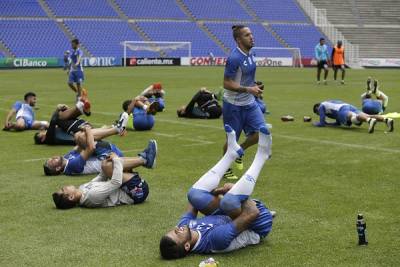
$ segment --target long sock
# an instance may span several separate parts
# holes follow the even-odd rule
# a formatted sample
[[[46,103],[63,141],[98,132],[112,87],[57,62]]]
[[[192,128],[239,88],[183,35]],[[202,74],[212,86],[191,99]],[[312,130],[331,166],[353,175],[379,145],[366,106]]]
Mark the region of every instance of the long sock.
[[[225,125],[225,130],[227,134],[227,150],[225,154],[219,162],[206,173],[194,184],[192,188],[197,189],[205,190],[210,192],[217,187],[224,174],[229,168],[233,161],[238,157],[243,156],[243,149],[237,144],[235,131],[228,125]]]
[[[386,108],[388,104],[388,96],[386,95],[381,91],[377,89],[375,94],[377,98],[381,99],[383,102],[383,107]]]

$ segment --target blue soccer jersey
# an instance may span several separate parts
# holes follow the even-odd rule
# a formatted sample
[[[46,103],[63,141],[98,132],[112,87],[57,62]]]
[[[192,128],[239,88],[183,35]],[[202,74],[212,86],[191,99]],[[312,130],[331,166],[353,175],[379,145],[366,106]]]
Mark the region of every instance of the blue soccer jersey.
[[[30,105],[25,103],[21,101],[16,101],[13,106],[13,110],[14,108],[16,111],[16,119],[23,118],[26,124],[26,127],[29,128],[31,127],[35,118],[33,109]]]
[[[248,54],[244,53],[241,49],[237,47],[231,53],[227,60],[225,68],[224,77],[231,79],[243,86],[247,87],[254,86],[255,83],[256,65],[254,54],[251,52]],[[224,92],[224,100],[232,104],[236,105],[243,106],[251,104],[255,101],[254,96],[249,93],[243,93],[235,92],[225,89]]]
[[[320,121],[318,126],[325,126],[326,123],[325,118],[327,117],[336,120],[336,125],[340,125],[341,124],[346,126],[350,126],[352,124],[348,117],[349,113],[353,113],[358,114],[362,112],[355,107],[342,101],[338,100],[328,100],[330,101],[325,101],[321,103],[319,109]]]
[[[67,163],[64,170],[64,174],[69,175],[79,174],[83,173],[86,162],[80,154],[80,152],[76,150],[73,150],[64,155],[64,157],[67,161]]]
[[[71,61],[74,65],[75,64],[78,62],[78,57],[83,57],[83,53],[81,49],[79,48],[75,49],[77,50],[73,50],[70,56]],[[72,65],[71,63],[70,71],[83,71],[82,62],[80,62],[76,67],[75,69]]]
[[[319,61],[323,60],[326,61],[329,59],[328,48],[326,44],[322,45],[318,44],[315,47],[315,58]]]

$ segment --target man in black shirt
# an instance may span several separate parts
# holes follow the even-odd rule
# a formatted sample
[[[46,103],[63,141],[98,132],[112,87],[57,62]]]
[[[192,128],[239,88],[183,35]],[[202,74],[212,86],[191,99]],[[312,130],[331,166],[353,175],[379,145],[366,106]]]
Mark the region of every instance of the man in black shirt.
[[[205,88],[201,88],[194,96],[190,102],[187,106],[183,106],[177,110],[178,117],[196,118],[203,119],[212,119],[219,118],[222,113],[222,108],[219,104],[216,96]]]

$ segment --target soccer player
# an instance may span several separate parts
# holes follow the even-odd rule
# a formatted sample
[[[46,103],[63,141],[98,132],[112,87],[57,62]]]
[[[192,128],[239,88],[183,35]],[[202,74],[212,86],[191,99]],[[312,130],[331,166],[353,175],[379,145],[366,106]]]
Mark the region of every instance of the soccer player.
[[[148,98],[140,95],[131,100],[127,100],[122,103],[122,108],[128,115],[132,114],[133,120],[133,126],[135,130],[142,131],[151,130],[155,124],[154,116],[159,108],[159,101],[150,102]]]
[[[378,80],[373,80],[370,76],[367,80],[367,91],[361,95],[362,105],[362,110],[363,112],[371,115],[382,114],[385,110],[387,108],[389,97],[385,94],[379,90]],[[373,94],[376,98],[377,99],[372,99]]]
[[[219,118],[222,113],[222,108],[218,102],[216,95],[211,92],[207,88],[203,87],[195,94],[187,106],[183,106],[178,109],[177,112],[178,117],[196,118],[203,119],[212,119]]]
[[[71,89],[77,94],[77,98],[81,97],[82,89],[82,84],[84,80],[84,76],[82,63],[81,60],[83,56],[83,51],[79,48],[80,44],[78,39],[74,39],[71,41],[72,51],[70,55],[70,64],[69,77],[68,84]],[[74,84],[75,82],[76,86]]]
[[[252,193],[258,177],[265,162],[271,155],[271,137],[266,127],[260,128],[258,147],[253,163],[247,171],[236,184],[226,184],[221,188],[217,188],[219,183],[225,172],[236,158],[243,154],[243,150],[236,142],[235,132],[230,126],[226,125],[228,149],[222,159],[196,182],[188,192],[189,207],[187,211],[181,218],[176,227],[161,238],[160,243],[160,254],[165,259],[175,259],[184,257],[190,253],[204,254],[233,251],[247,246],[257,244],[268,235],[272,228],[272,214],[261,201],[249,198]],[[205,217],[197,218],[198,212],[204,213]],[[220,195],[224,195],[221,199]]]
[[[235,130],[238,141],[243,129],[246,135],[246,140],[240,145],[244,150],[258,142],[258,132],[260,128],[265,125],[264,116],[255,99],[257,97],[261,96],[263,91],[255,82],[256,64],[254,56],[250,49],[254,46],[254,38],[250,28],[243,25],[236,25],[232,27],[233,33],[233,37],[237,45],[232,51],[227,60],[224,73],[224,80],[223,84],[224,88],[223,105],[223,123],[229,125]],[[229,167],[224,177],[228,179],[238,179]],[[236,161],[236,165],[238,169],[243,169],[243,164],[242,159],[240,156]],[[226,151],[226,142],[222,150]]]
[[[367,122],[369,126],[368,130],[369,134],[374,132],[374,128],[377,122],[383,122],[387,125],[389,133],[394,130],[394,123],[393,119],[384,117],[380,115],[369,115],[359,110],[355,107],[342,101],[338,100],[329,100],[314,105],[313,110],[314,113],[320,116],[320,121],[313,124],[318,127],[331,126],[339,126],[341,125],[350,127],[353,123],[359,127],[363,122]],[[332,123],[326,122],[326,117],[336,120]]]
[[[334,71],[334,78],[335,82],[337,78],[337,73],[340,68],[341,72],[341,84],[344,84],[345,72],[345,55],[344,48],[342,43],[343,42],[339,40],[337,43],[337,44],[332,50],[331,59],[332,57],[332,67]]]
[[[52,195],[56,208],[61,209],[69,209],[78,206],[90,208],[103,207],[112,207],[127,204],[139,204],[145,201],[149,193],[149,188],[147,182],[139,176],[137,172],[129,173],[123,172],[123,160],[114,153],[111,153],[107,159],[102,164],[102,170],[99,175],[89,182],[80,186],[77,188],[72,185],[63,187]],[[109,164],[111,164],[112,170],[109,172]]]
[[[63,174],[68,175],[90,174],[99,173],[101,169],[101,162],[106,156],[112,152],[116,153],[119,157],[124,157],[122,152],[115,145],[105,141],[95,141],[90,127],[84,127],[85,135],[85,139],[82,143],[79,139],[76,141],[78,145],[74,149],[63,156],[55,156],[47,160],[43,166],[45,175],[51,176]],[[147,168],[154,168],[157,152],[157,145],[155,140],[150,140],[147,148],[138,155],[140,157],[125,157],[123,158],[124,164],[124,170],[129,171],[139,166],[143,166]]]
[[[58,105],[56,110],[52,115],[48,129],[40,131],[34,135],[35,144],[62,145],[75,145],[77,140],[80,136],[82,127],[89,125],[91,128],[90,123],[78,117],[83,113],[84,104],[79,101],[75,107],[70,108],[67,106],[62,104]],[[125,129],[128,121],[128,116],[126,113],[122,113],[117,123],[111,127],[105,127],[94,129],[92,127],[92,132],[95,142],[109,136],[117,134],[124,135],[126,131]]]
[[[325,86],[327,84],[328,68],[328,62],[329,58],[328,49],[327,45],[325,43],[325,39],[321,37],[319,42],[315,47],[315,57],[317,61],[317,84],[320,84],[320,80],[321,70],[324,69],[324,82]]]
[[[35,107],[37,99],[36,98],[36,94],[33,92],[29,92],[24,95],[24,101],[16,101],[7,115],[5,121],[3,130],[7,131],[12,130],[21,131],[31,129],[46,129],[49,125],[47,121],[39,121],[35,120],[35,114],[33,108]],[[15,114],[15,122],[10,121]]]
[[[164,110],[165,106],[164,95],[165,97],[165,91],[163,88],[161,83],[156,83],[151,85],[145,89],[143,91],[140,95],[146,97],[150,103],[157,102],[158,102],[158,105],[157,112],[161,112]]]

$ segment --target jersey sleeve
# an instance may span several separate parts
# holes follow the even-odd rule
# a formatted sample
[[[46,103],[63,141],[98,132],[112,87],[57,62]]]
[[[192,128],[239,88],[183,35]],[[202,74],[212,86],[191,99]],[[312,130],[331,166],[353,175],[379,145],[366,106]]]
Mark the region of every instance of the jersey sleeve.
[[[17,111],[20,109],[21,109],[22,105],[22,102],[20,101],[16,101],[12,107],[14,109]]]
[[[83,52],[80,48],[78,51],[78,55],[79,57],[83,57]]]
[[[188,213],[183,214],[180,220],[177,225],[179,227],[186,225],[188,225],[191,220],[195,220],[197,217],[196,215],[191,212],[186,212]]]
[[[234,79],[236,75],[238,69],[240,65],[239,59],[237,58],[232,57],[228,57],[225,67],[224,76],[225,77],[232,79]]]
[[[314,47],[316,48],[314,49],[315,51],[315,58],[319,61],[320,60],[319,53],[318,45]]]
[[[221,225],[220,225],[212,229],[212,230],[209,234],[208,238],[210,239],[212,248],[210,248],[214,251],[223,250],[227,248],[230,244],[239,234],[233,222],[230,223]]]
[[[324,127],[326,123],[325,116],[326,118],[325,111],[325,107],[322,105],[320,105],[319,110],[320,120],[318,125],[316,126],[323,127]]]
[[[79,155],[71,159],[69,159],[65,168],[64,172],[66,175],[70,175],[82,173],[84,169],[86,162],[80,154]]]

